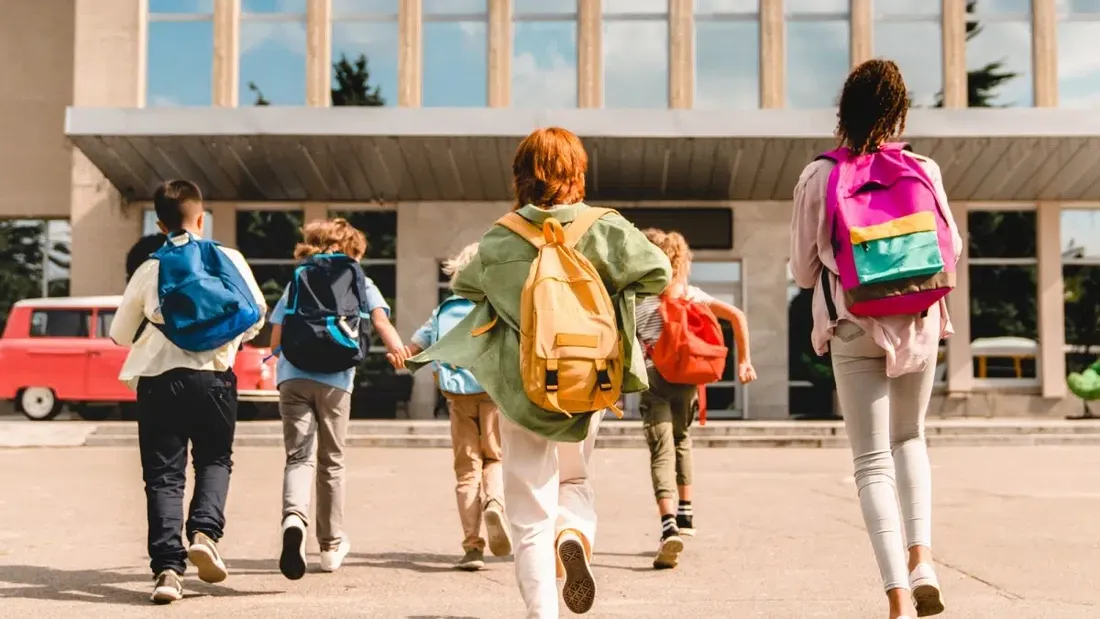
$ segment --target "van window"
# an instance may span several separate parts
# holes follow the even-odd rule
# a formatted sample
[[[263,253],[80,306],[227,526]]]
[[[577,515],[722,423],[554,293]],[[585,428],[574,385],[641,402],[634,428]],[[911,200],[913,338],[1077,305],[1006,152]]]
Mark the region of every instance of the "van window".
[[[32,313],[30,333],[30,337],[87,337],[90,331],[91,321],[91,312],[87,310],[37,310]]]
[[[115,315],[115,310],[110,310],[100,309],[97,313],[97,322],[96,337],[101,338],[108,338],[112,322]]]

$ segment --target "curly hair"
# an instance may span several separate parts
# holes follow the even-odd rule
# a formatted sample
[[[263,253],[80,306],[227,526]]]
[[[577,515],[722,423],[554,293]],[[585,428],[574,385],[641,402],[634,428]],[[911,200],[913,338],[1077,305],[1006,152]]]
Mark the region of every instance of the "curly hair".
[[[366,252],[368,245],[364,234],[353,226],[345,218],[336,218],[329,220],[319,220],[310,222],[302,228],[303,241],[297,244],[294,251],[294,258],[300,260],[317,254],[339,252],[357,260],[362,259]]]
[[[649,241],[662,250],[669,259],[672,267],[672,281],[684,281],[689,274],[693,255],[685,238],[681,233],[674,231],[668,232],[655,228],[648,228],[642,231]]]
[[[873,59],[862,63],[851,71],[847,78],[839,101],[836,134],[842,144],[858,155],[874,151],[889,138],[903,134],[909,103],[908,92],[900,70],[893,61],[882,59]]]
[[[442,269],[443,273],[450,277],[450,284],[452,288],[459,274],[474,258],[478,254],[479,243],[475,242],[466,246],[456,255],[443,262]]]
[[[585,196],[585,175],[588,163],[587,154],[580,139],[570,131],[556,127],[535,130],[521,142],[515,155],[512,166],[517,208],[530,204],[543,208],[581,202]]]

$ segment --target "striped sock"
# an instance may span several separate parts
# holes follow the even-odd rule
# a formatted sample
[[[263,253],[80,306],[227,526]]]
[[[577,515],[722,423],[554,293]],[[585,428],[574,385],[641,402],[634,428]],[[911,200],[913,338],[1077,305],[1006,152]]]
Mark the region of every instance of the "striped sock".
[[[679,532],[676,521],[676,516],[670,514],[662,516],[662,540],[674,535],[678,535]]]
[[[682,516],[689,517],[689,518],[693,516],[693,510],[692,506],[691,501],[687,501],[681,500],[679,503],[677,515]]]
[[[682,499],[679,503],[676,521],[678,528],[689,529],[694,529],[693,524],[693,509],[690,501],[683,501]]]

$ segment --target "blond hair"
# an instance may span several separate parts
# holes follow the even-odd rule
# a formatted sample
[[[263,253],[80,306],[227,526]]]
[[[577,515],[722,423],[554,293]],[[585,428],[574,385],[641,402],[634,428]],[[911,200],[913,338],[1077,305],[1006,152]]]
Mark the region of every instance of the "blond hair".
[[[367,248],[366,236],[343,218],[335,218],[330,220],[319,220],[313,221],[303,226],[302,231],[303,241],[297,244],[294,251],[294,257],[299,260],[323,253],[342,253],[356,260],[360,260],[365,255]]]
[[[672,267],[672,281],[685,281],[690,272],[693,255],[687,242],[681,233],[676,231],[668,232],[655,228],[649,228],[642,231],[649,241],[662,250],[669,259]]]
[[[465,247],[456,255],[444,261],[442,268],[444,274],[450,277],[450,286],[453,288],[459,274],[474,258],[478,253],[479,243],[475,242]]]

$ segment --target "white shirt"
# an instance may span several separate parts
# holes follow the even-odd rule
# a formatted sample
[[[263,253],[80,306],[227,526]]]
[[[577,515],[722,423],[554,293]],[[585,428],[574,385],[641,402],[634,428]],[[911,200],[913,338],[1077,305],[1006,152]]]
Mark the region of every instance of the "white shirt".
[[[117,344],[131,348],[118,378],[136,390],[137,379],[143,376],[155,376],[170,370],[180,368],[215,371],[224,371],[233,367],[238,349],[243,342],[253,339],[263,327],[266,313],[266,302],[250,268],[243,256],[235,249],[219,247],[237,268],[261,310],[261,319],[242,335],[217,350],[202,352],[185,351],[168,340],[161,330],[150,325],[145,328],[137,341],[131,344],[143,320],[148,319],[151,323],[165,324],[160,312],[158,290],[159,260],[149,259],[139,267],[126,287],[122,300],[110,327],[110,337]],[[169,240],[177,246],[189,242],[188,236],[180,235]]]

